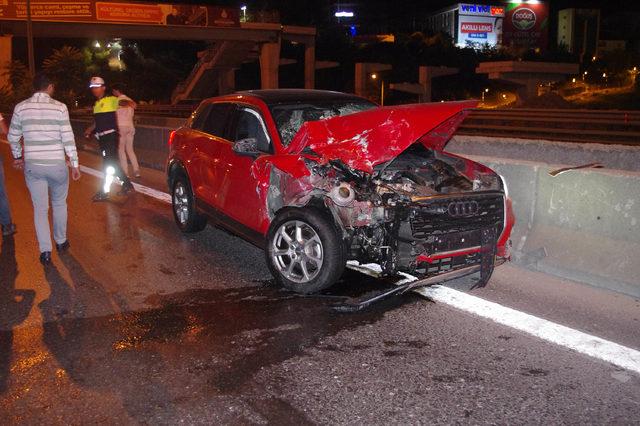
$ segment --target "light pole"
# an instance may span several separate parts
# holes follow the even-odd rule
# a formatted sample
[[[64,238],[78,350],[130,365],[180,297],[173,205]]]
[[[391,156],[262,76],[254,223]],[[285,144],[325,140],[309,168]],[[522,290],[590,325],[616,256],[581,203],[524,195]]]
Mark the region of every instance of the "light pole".
[[[489,90],[490,89],[486,88],[482,91],[481,97],[482,95],[482,101],[484,104],[485,100],[485,94],[489,92]]]
[[[385,94],[384,87],[384,80],[382,79],[380,79],[381,86],[380,101],[381,106],[384,106],[384,98]],[[374,73],[370,75],[371,79],[375,81],[378,79],[378,75],[375,73]]]
[[[241,8],[240,8],[243,14],[243,22],[246,22],[246,15],[247,7],[246,5],[242,5]]]
[[[35,74],[34,44],[33,39],[33,33],[31,11],[31,0],[26,0],[27,14],[27,32],[28,62],[30,75],[33,77]]]

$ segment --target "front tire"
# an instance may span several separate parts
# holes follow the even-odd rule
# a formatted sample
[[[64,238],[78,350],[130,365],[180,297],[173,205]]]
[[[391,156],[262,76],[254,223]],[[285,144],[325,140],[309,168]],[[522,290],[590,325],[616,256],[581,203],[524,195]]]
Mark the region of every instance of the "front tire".
[[[175,179],[172,190],[172,204],[175,221],[180,230],[184,233],[195,233],[204,230],[207,224],[206,218],[197,212],[195,205],[195,199],[188,179],[181,174]]]
[[[335,225],[330,216],[323,214],[320,210],[311,208],[302,209],[287,209],[278,214],[272,223],[269,229],[265,251],[267,263],[271,272],[278,283],[287,289],[302,294],[310,294],[319,292],[331,286],[339,279],[343,272],[346,264],[344,248]]]

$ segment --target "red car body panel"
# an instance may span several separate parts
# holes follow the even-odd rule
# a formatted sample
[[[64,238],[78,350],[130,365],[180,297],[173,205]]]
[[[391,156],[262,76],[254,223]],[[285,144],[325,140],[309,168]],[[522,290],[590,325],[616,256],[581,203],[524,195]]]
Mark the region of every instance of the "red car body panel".
[[[376,166],[390,161],[417,142],[434,151],[443,151],[447,143],[470,109],[476,106],[476,101],[424,104],[377,108],[353,114],[304,123],[289,145],[283,147],[277,127],[267,104],[260,98],[244,94],[219,97],[205,102],[230,103],[255,109],[261,114],[273,146],[273,154],[263,154],[255,158],[240,155],[232,150],[233,142],[182,127],[172,135],[170,161],[180,162],[186,170],[197,198],[252,231],[266,237],[273,215],[269,192],[273,190],[274,170],[278,177],[283,205],[303,206],[316,188],[320,178],[312,173],[310,164],[326,164],[333,160],[338,160],[350,168],[371,174]],[[510,199],[505,197],[503,229],[497,241],[497,256],[509,258],[509,237],[515,221]],[[476,173],[493,173],[489,168],[465,158],[446,153],[448,156],[462,159],[465,170],[461,172],[471,178]],[[425,253],[417,257],[417,261],[429,263],[441,258],[438,254]],[[462,249],[461,255],[469,254]]]
[[[428,148],[442,150],[469,109],[477,105],[476,101],[466,101],[435,104],[422,104],[377,108],[345,116],[339,116],[324,120],[305,122],[285,151],[289,153],[299,153],[308,148],[320,155],[320,161],[325,163],[331,160],[340,160],[351,168],[371,173],[375,166],[391,160],[418,141]]]

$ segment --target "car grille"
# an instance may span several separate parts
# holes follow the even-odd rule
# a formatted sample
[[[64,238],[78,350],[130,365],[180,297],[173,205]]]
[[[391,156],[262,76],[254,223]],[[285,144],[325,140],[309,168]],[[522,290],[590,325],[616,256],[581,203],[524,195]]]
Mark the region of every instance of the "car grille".
[[[498,193],[483,194],[465,194],[460,196],[444,197],[438,197],[420,202],[420,204],[413,207],[409,217],[412,234],[415,239],[427,239],[434,236],[445,235],[495,227],[498,235],[502,231],[504,218],[504,199],[502,194]]]
[[[437,260],[431,263],[422,263],[418,265],[415,272],[422,275],[430,275],[444,272],[448,272],[470,266],[481,264],[482,258],[481,253],[476,253],[470,255],[453,257]]]

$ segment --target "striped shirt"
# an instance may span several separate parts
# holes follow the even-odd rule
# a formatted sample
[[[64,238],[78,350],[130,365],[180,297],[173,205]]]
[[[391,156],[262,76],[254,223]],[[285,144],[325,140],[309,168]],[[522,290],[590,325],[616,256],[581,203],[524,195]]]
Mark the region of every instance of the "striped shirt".
[[[22,157],[24,151],[24,160],[32,164],[48,166],[65,164],[65,153],[69,158],[72,167],[79,167],[78,156],[73,131],[70,124],[68,111],[66,105],[51,98],[47,93],[38,92],[28,99],[16,105],[9,128],[8,139],[12,149],[13,157],[17,159]],[[20,142],[23,138],[23,147]]]

